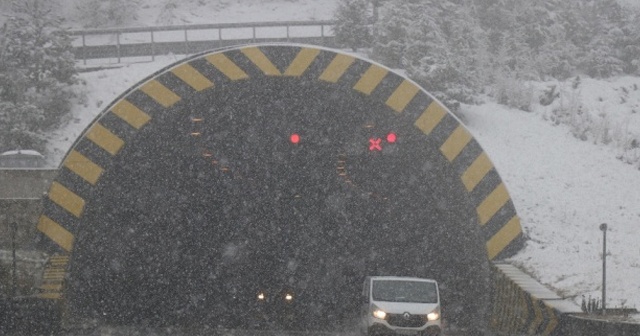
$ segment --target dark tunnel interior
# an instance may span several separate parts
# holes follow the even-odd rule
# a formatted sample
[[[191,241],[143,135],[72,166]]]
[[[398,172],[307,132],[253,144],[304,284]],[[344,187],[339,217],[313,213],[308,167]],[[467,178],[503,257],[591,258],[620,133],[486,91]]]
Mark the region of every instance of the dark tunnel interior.
[[[470,326],[483,324],[490,309],[489,265],[475,214],[457,174],[449,169],[446,160],[408,118],[359,93],[317,81],[305,83],[285,78],[267,78],[215,88],[215,93],[196,95],[179,103],[137,133],[135,143],[126,146],[105,173],[87,206],[72,255],[68,293],[70,312],[76,316],[101,319],[117,324],[132,323],[166,324],[201,323],[232,328],[248,328],[265,319],[273,328],[330,329],[349,324],[359,311],[362,282],[368,275],[401,275],[434,278],[440,283],[444,316],[454,323]],[[266,308],[257,306],[256,295],[261,291],[274,298],[286,290],[295,293],[294,307],[274,304]],[[299,135],[299,142],[292,141],[292,134]]]

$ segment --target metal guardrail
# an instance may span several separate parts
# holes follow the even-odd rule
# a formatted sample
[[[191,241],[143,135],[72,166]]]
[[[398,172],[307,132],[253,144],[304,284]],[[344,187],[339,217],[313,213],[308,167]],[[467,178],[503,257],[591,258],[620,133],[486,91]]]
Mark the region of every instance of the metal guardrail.
[[[213,49],[246,43],[267,42],[286,42],[314,44],[330,47],[335,46],[335,37],[332,30],[337,21],[288,21],[182,25],[174,26],[157,26],[101,29],[71,30],[70,35],[75,38],[73,42],[74,46],[73,52],[77,60],[81,61],[86,65],[88,60],[103,59],[110,59],[120,63],[123,58],[140,57],[150,57],[153,61],[157,55],[174,54],[182,54],[186,55]]]

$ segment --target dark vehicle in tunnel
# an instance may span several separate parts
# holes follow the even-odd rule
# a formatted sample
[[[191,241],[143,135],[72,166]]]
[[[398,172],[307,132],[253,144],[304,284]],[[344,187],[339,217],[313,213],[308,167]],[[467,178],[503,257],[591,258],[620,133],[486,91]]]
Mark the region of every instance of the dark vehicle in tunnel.
[[[267,288],[259,290],[255,297],[255,301],[252,308],[251,327],[257,329],[295,329],[300,327],[302,319],[296,312],[299,308],[297,305],[297,296],[292,288],[286,286],[279,289],[269,289]]]
[[[409,277],[375,276],[365,278],[362,296],[363,300],[360,330],[362,335],[382,335],[393,334],[431,336],[440,335],[442,327],[440,300],[437,282],[434,280]]]

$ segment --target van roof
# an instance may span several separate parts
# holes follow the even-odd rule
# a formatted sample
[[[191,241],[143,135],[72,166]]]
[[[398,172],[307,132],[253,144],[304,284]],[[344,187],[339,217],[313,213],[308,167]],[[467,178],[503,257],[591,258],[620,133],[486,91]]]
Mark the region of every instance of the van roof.
[[[394,276],[369,276],[368,278],[372,280],[381,280],[402,281],[408,281],[406,280],[413,281],[435,282],[437,281],[432,279],[414,277]]]

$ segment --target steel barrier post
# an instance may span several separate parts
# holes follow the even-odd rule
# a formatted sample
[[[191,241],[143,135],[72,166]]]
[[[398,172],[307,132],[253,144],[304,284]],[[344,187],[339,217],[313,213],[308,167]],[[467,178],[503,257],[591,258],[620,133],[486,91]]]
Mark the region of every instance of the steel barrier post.
[[[86,65],[87,63],[86,46],[85,38],[85,34],[83,31],[82,36],[82,46],[83,64]]]
[[[185,49],[185,55],[189,55],[188,34],[187,36],[187,28],[185,25],[184,31]]]
[[[606,253],[606,238],[607,224],[603,222],[600,226],[600,230],[604,231],[603,232],[603,256],[602,283],[602,315],[606,315]]]
[[[155,61],[155,49],[154,36],[154,32],[152,29],[150,32],[151,41],[151,45],[152,61]]]
[[[118,32],[116,33],[117,43],[117,63],[121,63],[121,54],[120,37],[120,32]]]

